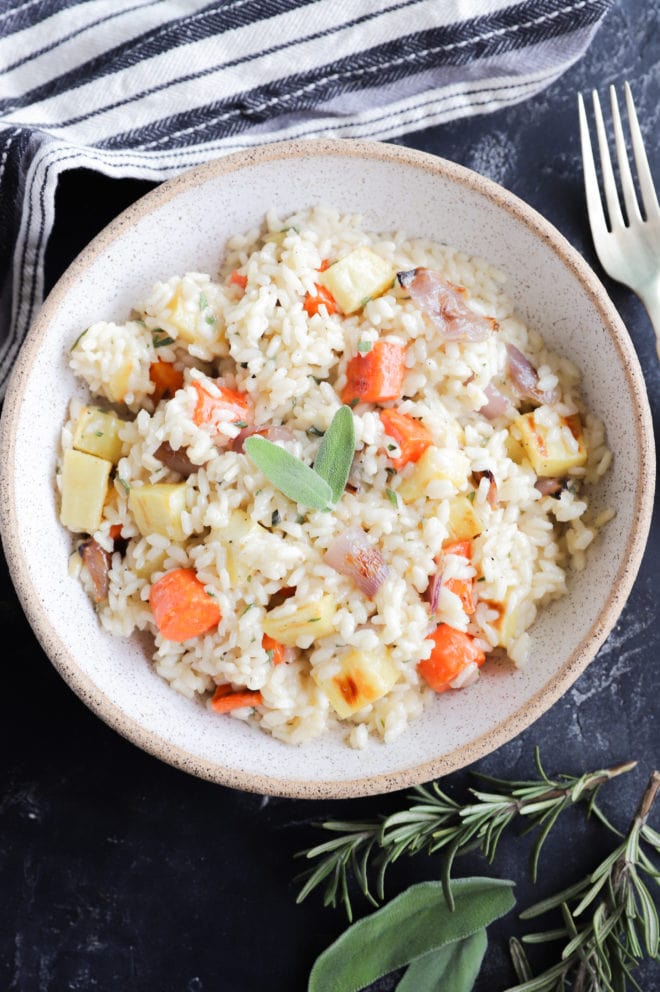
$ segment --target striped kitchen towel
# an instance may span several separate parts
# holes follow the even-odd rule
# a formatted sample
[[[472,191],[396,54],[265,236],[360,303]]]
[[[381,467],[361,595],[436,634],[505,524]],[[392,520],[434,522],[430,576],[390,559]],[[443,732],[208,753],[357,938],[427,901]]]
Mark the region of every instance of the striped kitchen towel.
[[[43,298],[45,249],[53,221],[57,178],[63,170],[86,167],[111,176],[160,181],[205,160],[254,145],[290,138],[329,137],[387,139],[463,116],[492,111],[523,100],[549,85],[582,55],[613,0],[214,0],[0,0],[0,399],[20,346]]]

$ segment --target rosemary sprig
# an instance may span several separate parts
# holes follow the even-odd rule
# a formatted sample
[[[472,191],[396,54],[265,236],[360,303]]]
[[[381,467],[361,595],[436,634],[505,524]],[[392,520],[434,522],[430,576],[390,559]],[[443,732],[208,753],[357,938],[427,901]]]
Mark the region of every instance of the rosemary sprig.
[[[295,855],[316,862],[316,866],[302,873],[296,880],[303,883],[296,900],[299,904],[317,887],[324,886],[324,905],[335,907],[342,902],[349,920],[353,918],[349,882],[352,878],[368,901],[375,906],[384,900],[384,879],[387,868],[403,854],[412,855],[424,851],[429,854],[444,848],[443,886],[448,904],[453,905],[450,882],[453,863],[457,854],[477,848],[492,862],[502,833],[519,815],[527,820],[523,835],[537,828],[538,832],[530,857],[530,875],[536,880],[539,857],[545,840],[562,811],[581,801],[588,801],[588,811],[614,830],[596,802],[600,787],[612,778],[633,768],[637,762],[629,762],[579,776],[561,775],[553,781],[545,774],[537,747],[534,759],[540,779],[528,781],[509,781],[478,774],[478,778],[489,784],[489,791],[469,789],[475,801],[461,805],[444,793],[436,781],[426,786],[417,786],[409,797],[413,802],[408,808],[386,816],[358,823],[326,820],[319,827],[338,836]],[[370,882],[370,868],[375,873],[375,883]]]
[[[655,771],[651,777],[627,834],[617,848],[584,880],[534,905],[521,914],[521,919],[532,919],[554,909],[560,909],[563,923],[555,929],[526,935],[521,940],[531,945],[560,939],[565,942],[559,961],[535,978],[520,942],[512,937],[510,948],[513,964],[520,983],[507,992],[557,992],[564,989],[568,980],[573,992],[624,992],[629,986],[643,992],[631,973],[645,957],[658,960],[660,928],[657,909],[642,875],[646,875],[660,885],[660,872],[645,849],[645,845],[660,855],[660,834],[649,826],[647,820],[660,786],[660,771]]]

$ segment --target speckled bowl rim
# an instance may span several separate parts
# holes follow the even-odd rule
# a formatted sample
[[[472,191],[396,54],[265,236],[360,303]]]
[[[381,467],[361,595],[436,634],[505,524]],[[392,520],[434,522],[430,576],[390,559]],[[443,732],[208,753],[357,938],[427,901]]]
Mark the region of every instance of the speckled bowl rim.
[[[180,193],[217,176],[281,159],[330,155],[374,159],[420,169],[476,191],[521,221],[559,257],[584,287],[618,351],[632,395],[637,399],[635,427],[640,459],[640,475],[636,482],[635,528],[631,535],[608,597],[594,624],[553,678],[518,709],[488,732],[448,754],[392,773],[345,780],[289,780],[262,774],[252,774],[206,761],[144,729],[101,692],[51,630],[47,613],[31,585],[28,565],[17,539],[17,516],[13,504],[11,479],[0,473],[0,510],[3,521],[3,544],[12,580],[27,618],[46,655],[75,694],[108,725],[144,751],[187,773],[227,787],[272,796],[315,799],[344,798],[383,794],[441,777],[475,762],[517,736],[559,700],[588,665],[613,628],[627,600],[641,564],[651,524],[656,464],[652,423],[645,383],[635,350],[622,321],[597,276],[561,233],[537,211],[495,182],[439,156],[378,141],[350,139],[311,139],[279,142],[218,158],[164,182],[123,211],[89,243],[58,281],[40,309],[13,371],[2,410],[1,465],[13,464],[17,421],[25,388],[51,318],[71,285],[83,276],[88,264],[120,237],[123,230]]]

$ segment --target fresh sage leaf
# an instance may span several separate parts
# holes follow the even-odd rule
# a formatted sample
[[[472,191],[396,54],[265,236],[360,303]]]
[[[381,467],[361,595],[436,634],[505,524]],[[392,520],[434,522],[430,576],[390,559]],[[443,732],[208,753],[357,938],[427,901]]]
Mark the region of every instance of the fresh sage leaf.
[[[487,934],[484,928],[462,939],[443,946],[411,962],[397,987],[395,992],[471,992],[480,970],[487,947]]]
[[[454,909],[448,907],[441,882],[424,882],[413,885],[375,912],[353,924],[317,958],[310,974],[308,992],[357,992],[382,977],[443,946],[463,939],[486,927],[494,920],[510,911],[514,904],[513,882],[477,877],[456,880],[451,883]]]
[[[257,435],[246,438],[243,448],[260,470],[278,490],[295,502],[319,510],[328,509],[333,500],[330,485],[311,468],[283,448]]]
[[[338,502],[344,492],[355,453],[355,431],[352,411],[347,405],[343,405],[336,412],[327,430],[324,435],[313,466],[315,472],[328,483],[332,492],[333,503]]]

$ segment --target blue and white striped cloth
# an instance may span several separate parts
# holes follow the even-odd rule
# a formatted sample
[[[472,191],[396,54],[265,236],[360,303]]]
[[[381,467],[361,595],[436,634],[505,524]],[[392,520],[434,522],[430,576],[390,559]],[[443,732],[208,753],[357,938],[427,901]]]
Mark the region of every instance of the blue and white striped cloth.
[[[387,139],[462,116],[490,112],[530,97],[554,81],[583,54],[613,0],[214,0],[0,0],[0,399],[17,353],[43,298],[45,250],[54,219],[55,190],[60,172],[81,167],[113,176],[160,181],[210,158],[255,145],[290,138],[329,137]]]

